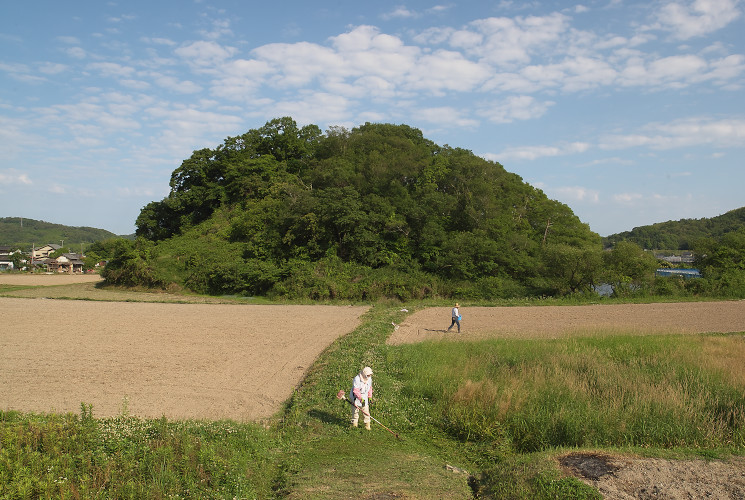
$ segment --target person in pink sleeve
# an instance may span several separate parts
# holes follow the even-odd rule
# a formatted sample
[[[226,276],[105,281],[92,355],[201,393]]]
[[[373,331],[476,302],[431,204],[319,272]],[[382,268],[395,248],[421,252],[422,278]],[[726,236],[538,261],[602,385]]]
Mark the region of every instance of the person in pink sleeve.
[[[358,427],[359,413],[361,409],[364,416],[364,423],[367,430],[371,430],[371,422],[369,404],[373,394],[372,383],[372,376],[373,372],[370,367],[365,367],[354,377],[351,391],[350,398],[354,403],[354,407],[351,422],[353,427]]]

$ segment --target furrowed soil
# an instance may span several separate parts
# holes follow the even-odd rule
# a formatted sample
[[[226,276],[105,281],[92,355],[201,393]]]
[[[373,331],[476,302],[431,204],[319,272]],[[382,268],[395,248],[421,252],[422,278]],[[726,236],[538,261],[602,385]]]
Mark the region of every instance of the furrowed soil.
[[[318,355],[335,339],[353,330],[368,307],[253,305],[223,299],[96,288],[98,276],[46,276],[0,275],[0,342],[0,408],[34,412],[79,412],[81,403],[92,404],[95,417],[114,416],[125,410],[130,414],[145,417],[259,420],[273,416],[290,396]],[[450,308],[429,308],[414,313],[394,329],[388,343],[397,344],[458,338],[465,340],[484,338],[554,338],[574,335],[745,332],[745,301],[569,306],[463,308],[462,334],[446,331],[450,321]],[[683,499],[696,498],[745,499],[745,459],[738,457],[727,460],[669,460],[580,452],[557,457],[557,467],[598,489],[606,499]],[[72,298],[89,300],[48,300],[52,298]]]
[[[320,353],[337,338],[353,330],[369,307],[298,305],[201,304],[161,303],[176,299],[170,294],[142,294],[138,298],[153,302],[115,302],[84,300],[50,300],[43,298],[0,297],[0,408],[32,412],[79,413],[81,403],[91,404],[96,417],[114,416],[123,412],[147,418],[260,420],[271,416],[279,410]],[[76,276],[34,276],[10,275],[0,277],[0,284],[45,284],[43,288],[26,289],[7,293],[44,297],[57,295],[94,298],[98,289],[70,286]],[[77,276],[87,282],[91,276]]]
[[[701,302],[566,306],[531,306],[459,308],[462,316],[460,337],[455,326],[448,332],[451,321],[451,308],[430,308],[418,311],[409,316],[392,334],[388,342],[393,345],[426,341],[459,338],[470,340],[485,338],[557,338],[561,337],[618,334],[628,335],[718,333],[745,332],[745,301],[727,301],[723,302]]]

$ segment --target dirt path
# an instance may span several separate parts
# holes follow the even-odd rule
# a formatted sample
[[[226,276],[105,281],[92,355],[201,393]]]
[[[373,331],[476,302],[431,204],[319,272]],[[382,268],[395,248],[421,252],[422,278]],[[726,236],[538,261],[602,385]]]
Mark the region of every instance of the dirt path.
[[[571,306],[461,307],[461,313],[463,317],[461,339],[472,339],[492,337],[507,338],[554,338],[569,335],[592,335],[614,333],[645,335],[671,333],[740,332],[745,331],[745,301],[728,301],[724,302],[703,302]],[[387,341],[393,345],[432,340],[457,338],[455,328],[450,332],[445,331],[450,324],[450,308],[429,308],[413,313],[403,322]]]
[[[0,298],[0,408],[39,412],[79,412],[81,402],[93,405],[94,416],[115,416],[126,406],[130,414],[146,417],[253,420],[269,417],[278,410],[322,350],[337,338],[355,328],[368,307],[133,303]]]

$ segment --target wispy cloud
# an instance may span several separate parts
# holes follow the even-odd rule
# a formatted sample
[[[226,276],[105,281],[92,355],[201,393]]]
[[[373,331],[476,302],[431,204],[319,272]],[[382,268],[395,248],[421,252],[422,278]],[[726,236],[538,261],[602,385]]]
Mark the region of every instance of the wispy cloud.
[[[600,200],[600,196],[597,190],[579,186],[564,186],[550,189],[549,194],[565,201],[592,203],[598,203]]]
[[[661,150],[697,146],[706,144],[718,147],[745,147],[745,120],[737,119],[717,119],[705,118],[689,118],[677,120],[667,123],[652,123],[641,127],[639,133],[619,134],[613,134],[603,137],[598,145],[599,148],[609,150],[643,146],[648,148]]]
[[[586,152],[592,146],[588,143],[584,142],[574,142],[565,144],[545,146],[547,145],[516,147],[508,148],[497,154],[488,155],[489,158],[493,158],[497,161],[514,160],[536,160],[541,158],[561,156]]]
[[[403,5],[401,5],[394,8],[393,10],[383,14],[381,17],[386,20],[401,18],[405,19],[410,18],[415,18],[420,16],[420,14],[410,9]]]
[[[494,101],[485,103],[479,107],[477,114],[494,123],[510,123],[516,120],[529,120],[538,118],[545,114],[548,109],[555,104],[553,101],[539,101],[531,96],[511,96],[501,101]]]
[[[722,28],[739,18],[741,14],[738,0],[692,0],[687,1],[677,1],[666,3],[658,12],[656,16],[656,23],[646,29],[660,29],[669,32],[674,39],[685,40],[695,37],[702,36]]]
[[[27,173],[20,172],[14,169],[7,169],[5,170],[0,170],[0,185],[19,185],[17,184],[29,185],[33,184]]]

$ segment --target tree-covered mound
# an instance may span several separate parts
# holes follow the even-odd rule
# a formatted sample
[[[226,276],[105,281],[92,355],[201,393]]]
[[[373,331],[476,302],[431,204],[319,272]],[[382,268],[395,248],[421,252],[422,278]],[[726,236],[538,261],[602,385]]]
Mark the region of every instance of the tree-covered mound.
[[[443,296],[496,298],[519,295],[567,293],[590,288],[594,277],[583,266],[597,270],[602,240],[565,205],[550,198],[501,166],[463,149],[438,145],[423,137],[421,131],[405,125],[366,124],[351,130],[335,127],[324,133],[315,125],[300,127],[290,118],[281,118],[236,137],[228,137],[218,148],[197,150],[172,173],[168,197],[144,206],[136,222],[138,239],[135,245],[123,248],[103,272],[108,282],[133,285],[164,286],[175,284],[201,293],[260,295],[288,297],[371,299],[388,296],[403,299]]]
[[[712,238],[718,240],[730,233],[745,229],[745,206],[712,218],[690,219],[663,222],[634,228],[630,231],[614,234],[603,238],[604,246],[611,247],[621,241],[630,241],[645,249],[652,250],[692,250],[699,239],[706,238]]]

